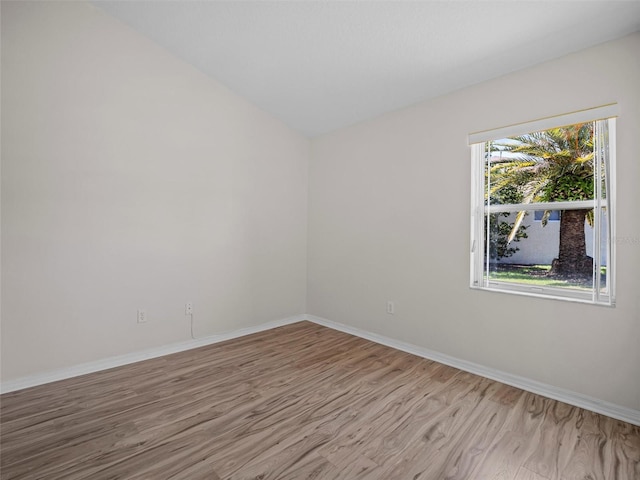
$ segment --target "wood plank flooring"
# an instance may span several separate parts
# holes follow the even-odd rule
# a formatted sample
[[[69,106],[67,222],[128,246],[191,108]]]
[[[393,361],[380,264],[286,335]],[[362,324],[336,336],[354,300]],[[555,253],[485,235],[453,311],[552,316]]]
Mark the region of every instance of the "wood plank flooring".
[[[238,480],[295,479],[440,480],[444,479],[521,480],[640,480],[640,428],[308,322],[302,322],[226,342],[0,396],[0,479],[29,479]]]

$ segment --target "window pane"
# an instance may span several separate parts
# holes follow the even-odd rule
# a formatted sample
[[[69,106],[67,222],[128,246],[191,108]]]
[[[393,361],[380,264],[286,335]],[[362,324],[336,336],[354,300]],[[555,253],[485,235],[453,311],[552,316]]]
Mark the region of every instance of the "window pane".
[[[607,278],[606,274],[607,258],[607,240],[606,221],[602,222],[601,239],[599,245],[595,238],[595,229],[586,222],[586,214],[583,223],[586,256],[591,265],[590,273],[580,272],[574,274],[553,272],[552,265],[559,255],[560,222],[551,222],[544,226],[535,218],[542,218],[544,211],[538,210],[526,214],[517,233],[511,242],[506,242],[516,220],[516,214],[492,214],[485,217],[485,236],[488,240],[488,253],[485,262],[485,275],[488,281],[549,288],[572,289],[587,292],[592,291],[594,279],[594,247],[599,246],[600,250],[601,276],[601,293],[607,293]]]
[[[594,144],[595,122],[580,124],[530,133],[515,137],[488,142],[485,166],[486,196],[485,200],[491,204],[552,202],[588,200],[594,199]]]
[[[610,236],[607,209],[602,209],[600,217],[600,253],[600,295],[609,295],[611,291],[609,277],[608,273],[610,261],[609,248],[610,247],[609,242]],[[593,248],[597,248],[598,241],[597,238],[597,233],[594,229],[594,236],[592,241],[596,246]]]

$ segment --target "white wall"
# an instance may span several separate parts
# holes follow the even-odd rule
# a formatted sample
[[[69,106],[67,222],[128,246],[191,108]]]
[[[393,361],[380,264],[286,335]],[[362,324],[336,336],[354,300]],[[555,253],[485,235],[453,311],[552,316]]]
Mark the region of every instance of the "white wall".
[[[485,83],[315,139],[312,143],[309,208],[308,305],[309,313],[463,359],[635,409],[640,409],[640,274],[640,243],[638,135],[640,128],[640,34],[636,34]],[[510,295],[469,289],[470,155],[466,134],[610,103],[618,101],[621,111],[618,123],[618,245],[618,305],[613,308]],[[386,300],[395,301],[395,316],[385,314]]]
[[[194,302],[196,336],[218,333],[307,312],[464,359],[640,410],[640,275],[640,233],[637,138],[640,127],[640,33],[315,139],[312,143],[307,233],[307,170],[310,142],[91,5],[73,2],[2,2],[2,381],[188,339],[189,326],[183,310],[185,301]],[[603,104],[618,101],[622,112],[618,125],[618,306],[607,308],[469,290],[469,164],[468,133]],[[136,309],[147,309],[148,324],[136,324]],[[387,299],[396,302],[395,316],[384,314]]]
[[[558,256],[559,248],[560,220],[549,220],[546,226],[542,226],[541,221],[535,221],[532,213],[525,217],[522,225],[527,227],[526,231],[527,237],[510,245],[519,249],[512,256],[501,259],[498,263],[533,265],[551,265],[552,261]],[[586,255],[596,258],[593,253],[594,235],[594,229],[586,222],[584,223]],[[600,257],[601,265],[607,266],[607,222],[602,222]],[[500,221],[514,224],[517,213],[513,213],[506,217],[500,217]]]
[[[196,336],[225,332],[305,312],[306,281],[307,177],[309,141],[90,4],[75,2],[2,2],[2,381],[189,339],[190,331],[183,304],[194,303]],[[136,309],[147,309],[148,324],[136,324]]]

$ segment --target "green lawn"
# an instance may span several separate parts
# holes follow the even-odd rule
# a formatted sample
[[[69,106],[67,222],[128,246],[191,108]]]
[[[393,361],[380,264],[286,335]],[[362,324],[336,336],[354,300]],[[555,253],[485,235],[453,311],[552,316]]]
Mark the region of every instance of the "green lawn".
[[[568,279],[553,277],[549,277],[548,273],[551,267],[550,265],[524,265],[494,264],[489,274],[489,280],[548,287],[592,289],[592,281],[589,279]],[[602,286],[606,286],[606,267],[602,267]]]

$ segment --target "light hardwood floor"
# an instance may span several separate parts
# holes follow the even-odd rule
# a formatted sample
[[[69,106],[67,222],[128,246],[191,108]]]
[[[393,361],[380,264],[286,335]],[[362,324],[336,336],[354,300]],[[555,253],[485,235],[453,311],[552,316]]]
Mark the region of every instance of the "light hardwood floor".
[[[640,428],[308,322],[302,322],[222,343],[114,369],[1,395],[1,479],[149,479],[229,480],[252,479],[321,479],[440,480],[444,479],[521,480],[640,480]]]

